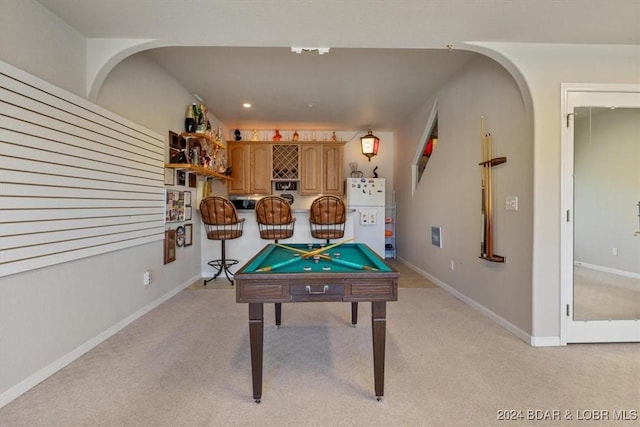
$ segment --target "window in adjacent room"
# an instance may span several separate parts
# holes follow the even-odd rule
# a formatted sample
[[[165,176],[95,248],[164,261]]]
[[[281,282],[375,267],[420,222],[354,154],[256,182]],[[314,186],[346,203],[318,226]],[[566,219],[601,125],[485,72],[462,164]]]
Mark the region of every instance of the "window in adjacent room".
[[[438,119],[436,106],[434,105],[431,115],[424,133],[422,141],[419,147],[413,167],[414,173],[414,192],[417,187],[421,179],[429,161],[437,144],[438,138]]]

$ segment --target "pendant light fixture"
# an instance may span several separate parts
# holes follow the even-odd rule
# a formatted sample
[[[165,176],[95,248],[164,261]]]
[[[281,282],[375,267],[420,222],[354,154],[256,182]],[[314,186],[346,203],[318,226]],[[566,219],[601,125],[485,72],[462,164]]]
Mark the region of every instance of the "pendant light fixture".
[[[368,134],[360,138],[361,140],[361,146],[362,154],[368,158],[369,162],[371,161],[371,157],[378,155],[379,143],[380,142],[379,138],[372,134],[371,128],[369,129]]]

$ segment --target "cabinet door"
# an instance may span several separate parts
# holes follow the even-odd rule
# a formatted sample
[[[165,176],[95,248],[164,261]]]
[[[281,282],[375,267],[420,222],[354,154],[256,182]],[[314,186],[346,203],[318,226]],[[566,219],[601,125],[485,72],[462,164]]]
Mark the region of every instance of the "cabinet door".
[[[250,146],[246,143],[235,143],[231,144],[228,144],[228,165],[232,167],[232,172],[231,176],[232,180],[228,181],[227,189],[229,194],[250,194],[250,177],[249,173],[250,167]]]
[[[271,179],[272,171],[271,162],[272,158],[271,151],[271,144],[255,144],[250,146],[251,150],[250,185],[250,192],[256,194],[271,194]]]
[[[343,145],[323,145],[322,150],[323,191],[322,192],[326,194],[338,195],[342,195],[344,190],[343,175]]]
[[[322,146],[318,144],[301,144],[301,182],[300,195],[316,195],[322,193]]]

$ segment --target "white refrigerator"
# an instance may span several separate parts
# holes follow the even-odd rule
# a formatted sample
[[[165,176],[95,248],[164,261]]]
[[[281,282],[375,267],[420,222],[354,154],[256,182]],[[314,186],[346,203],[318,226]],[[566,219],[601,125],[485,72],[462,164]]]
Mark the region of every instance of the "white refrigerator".
[[[385,179],[381,178],[347,178],[345,183],[346,203],[348,208],[354,210],[354,238],[355,242],[366,244],[379,255],[383,258],[385,257],[385,204],[386,200]]]

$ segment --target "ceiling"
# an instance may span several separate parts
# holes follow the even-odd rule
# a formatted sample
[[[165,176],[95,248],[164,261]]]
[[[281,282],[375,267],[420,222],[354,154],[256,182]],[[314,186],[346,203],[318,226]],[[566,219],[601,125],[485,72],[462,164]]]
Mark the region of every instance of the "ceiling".
[[[389,130],[422,105],[451,75],[464,67],[476,54],[464,51],[448,52],[444,50],[352,49],[334,49],[323,55],[312,52],[296,54],[289,48],[191,48],[178,47],[153,49],[148,53],[191,93],[197,93],[221,121],[231,128],[250,129],[290,129],[347,130],[374,128],[378,130]],[[242,107],[243,102],[250,102],[253,106],[248,110]]]
[[[462,70],[477,54],[463,49],[466,42],[573,43],[588,44],[640,44],[640,0],[475,0],[135,0],[38,0],[47,8],[85,37],[92,39],[145,39],[160,47],[140,53],[151,57],[191,93],[200,96],[213,114],[229,127],[242,129],[391,130],[432,95],[452,75]],[[315,52],[292,53],[291,47],[330,47],[330,51],[322,56]],[[242,109],[244,101],[253,104],[251,109]]]

